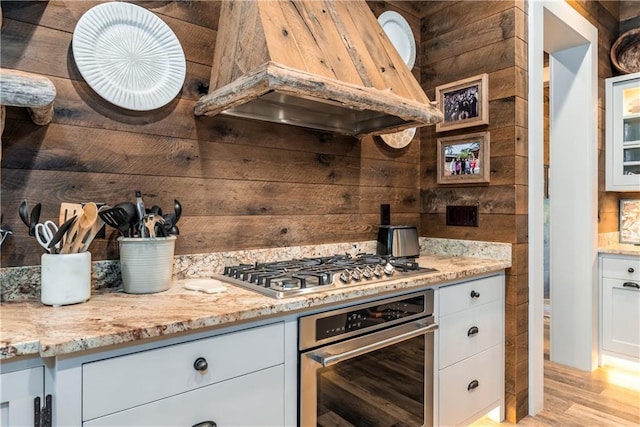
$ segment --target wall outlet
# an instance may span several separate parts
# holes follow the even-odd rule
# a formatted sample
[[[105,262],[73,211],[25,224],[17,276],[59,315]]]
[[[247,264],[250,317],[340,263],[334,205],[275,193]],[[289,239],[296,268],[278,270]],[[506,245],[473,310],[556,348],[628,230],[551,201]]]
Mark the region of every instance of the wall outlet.
[[[471,206],[449,205],[446,208],[446,225],[451,226],[467,226],[478,227],[478,206],[476,205]]]

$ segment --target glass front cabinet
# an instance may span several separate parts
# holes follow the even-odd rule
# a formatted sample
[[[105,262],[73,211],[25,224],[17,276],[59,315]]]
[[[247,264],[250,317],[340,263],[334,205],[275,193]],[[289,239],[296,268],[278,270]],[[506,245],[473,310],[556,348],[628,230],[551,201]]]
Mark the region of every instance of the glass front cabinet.
[[[606,107],[605,111],[606,121],[606,191],[640,191],[640,72],[612,78],[606,79]]]

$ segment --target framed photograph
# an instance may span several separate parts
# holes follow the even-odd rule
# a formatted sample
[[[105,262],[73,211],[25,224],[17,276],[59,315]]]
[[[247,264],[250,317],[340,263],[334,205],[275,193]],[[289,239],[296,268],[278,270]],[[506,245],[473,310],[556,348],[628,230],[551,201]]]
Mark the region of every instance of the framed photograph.
[[[619,215],[620,223],[619,222],[620,238],[620,243],[640,244],[640,199],[620,199]]]
[[[488,74],[484,73],[473,77],[436,87],[435,92],[435,97],[439,107],[443,114],[444,120],[436,124],[436,131],[438,132],[488,124],[489,122],[488,99]]]
[[[489,148],[490,138],[489,132],[476,133],[457,136],[437,138],[437,184],[445,184],[490,183],[490,152]]]

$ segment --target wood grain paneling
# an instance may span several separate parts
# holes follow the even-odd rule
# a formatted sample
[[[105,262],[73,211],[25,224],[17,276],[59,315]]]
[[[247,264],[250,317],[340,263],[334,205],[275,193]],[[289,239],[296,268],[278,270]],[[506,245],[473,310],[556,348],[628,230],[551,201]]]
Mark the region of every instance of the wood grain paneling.
[[[16,232],[2,247],[2,266],[38,265],[40,250],[18,218],[17,207],[24,198],[31,204],[43,202],[43,218],[57,218],[58,203],[95,201],[112,204],[133,198],[133,191],[140,188],[148,205],[157,204],[168,210],[177,197],[185,207],[176,248],[178,254],[368,240],[376,239],[380,203],[391,204],[393,222],[419,224],[420,205],[419,192],[420,137],[404,149],[392,150],[375,136],[360,140],[297,127],[226,117],[194,117],[193,105],[208,89],[214,54],[221,1],[136,1],[164,20],[180,40],[187,60],[187,74],[181,93],[167,106],[149,112],[133,112],[115,107],[98,96],[84,81],[75,66],[71,48],[73,29],[84,12],[100,2],[51,0],[3,3],[4,20],[0,57],[3,66],[50,76],[57,90],[53,123],[46,127],[33,126],[23,109],[9,107],[2,142],[2,208],[5,223]],[[95,241],[91,248],[93,260],[118,258],[115,232],[108,231],[108,239]],[[376,14],[388,9],[402,10],[418,35],[420,23],[413,6],[376,1]]]
[[[508,272],[508,298],[507,323],[515,326],[507,331],[507,342],[527,342],[527,327],[518,327],[517,307],[522,308],[528,299],[527,230],[528,165],[527,68],[528,64],[526,2],[518,1],[491,2],[445,1],[441,2],[425,2],[422,8],[422,83],[428,95],[433,97],[433,90],[438,85],[462,79],[483,72],[489,73],[490,124],[485,129],[491,133],[491,180],[489,186],[465,187],[438,187],[434,176],[436,169],[435,159],[436,139],[452,133],[437,133],[429,129],[422,131],[421,174],[422,233],[428,236],[504,241],[514,243],[512,267]],[[604,79],[613,74],[608,52],[616,36],[620,16],[633,2],[613,2],[570,0],[570,4],[597,27],[599,36],[598,56],[599,92],[599,146],[603,148],[604,132]],[[507,419],[513,423],[527,415],[527,394],[524,380],[526,376],[528,356],[526,351],[507,352],[506,362],[511,369],[507,379],[510,384],[506,395]],[[480,208],[480,227],[446,227],[443,207],[457,202],[464,204],[477,204]],[[617,216],[618,199],[631,194],[616,194],[603,197],[604,161],[600,159],[600,217],[599,232],[612,231]],[[461,134],[481,129],[476,128],[454,132]],[[483,23],[493,24],[484,28]]]

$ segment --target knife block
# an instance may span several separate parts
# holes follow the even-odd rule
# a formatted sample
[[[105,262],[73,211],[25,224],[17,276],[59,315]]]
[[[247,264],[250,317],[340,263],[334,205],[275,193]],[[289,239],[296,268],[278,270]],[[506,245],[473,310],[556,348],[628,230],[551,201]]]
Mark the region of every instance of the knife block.
[[[85,252],[65,254],[52,254],[46,253],[41,256],[41,302],[46,305],[59,306],[79,303],[89,300],[91,293],[91,253],[86,251]]]

